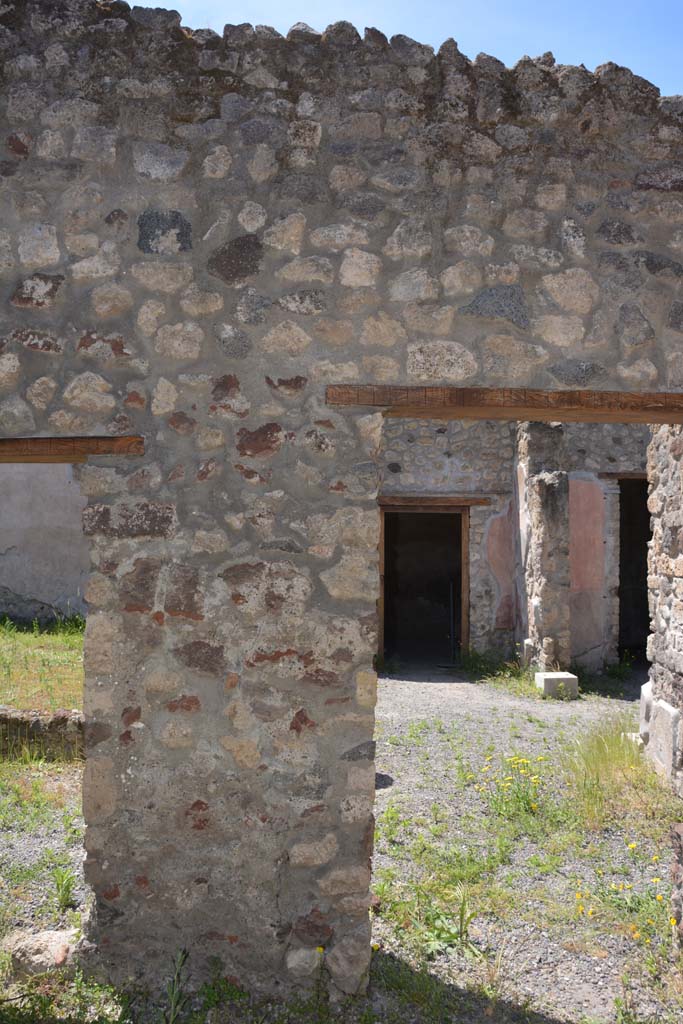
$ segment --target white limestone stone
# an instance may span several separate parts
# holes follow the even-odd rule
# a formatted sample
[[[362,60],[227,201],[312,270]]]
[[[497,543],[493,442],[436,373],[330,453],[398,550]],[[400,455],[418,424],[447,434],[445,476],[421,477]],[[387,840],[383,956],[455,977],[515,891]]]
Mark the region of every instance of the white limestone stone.
[[[536,687],[542,691],[543,696],[560,699],[578,699],[578,677],[570,672],[552,672],[542,671],[535,673],[535,679]]]

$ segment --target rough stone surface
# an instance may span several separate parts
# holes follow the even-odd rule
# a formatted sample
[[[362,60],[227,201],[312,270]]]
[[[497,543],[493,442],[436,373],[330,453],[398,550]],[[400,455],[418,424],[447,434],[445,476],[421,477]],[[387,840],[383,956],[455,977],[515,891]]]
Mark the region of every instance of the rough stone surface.
[[[486,63],[468,61],[449,44],[440,54],[400,36],[381,46],[338,27],[320,36],[300,27],[285,39],[245,27],[228,28],[223,37],[183,31],[174,13],[74,0],[30,1],[1,7],[4,139],[21,132],[38,141],[28,154],[14,154],[1,194],[0,273],[5,281],[5,323],[0,341],[11,389],[0,392],[1,435],[141,433],[147,455],[134,466],[122,458],[94,489],[83,517],[95,572],[108,581],[88,618],[86,666],[87,723],[110,731],[88,758],[84,795],[88,879],[96,898],[91,934],[112,977],[156,984],[166,973],[169,945],[202,950],[194,969],[200,977],[215,956],[242,985],[271,991],[316,984],[298,950],[324,945],[325,976],[338,995],[362,984],[368,962],[367,898],[372,829],[370,800],[348,821],[349,777],[341,755],[371,738],[374,718],[363,679],[376,652],[377,539],[366,532],[315,547],[294,526],[351,509],[376,517],[377,427],[359,411],[326,408],[325,383],[369,378],[487,385],[506,363],[501,337],[510,337],[515,384],[531,388],[622,387],[624,379],[646,379],[654,392],[677,386],[677,328],[668,324],[683,272],[673,226],[682,217],[682,144],[673,113],[623,68],[615,78],[527,59],[505,74],[505,90],[493,90]],[[17,285],[35,274],[64,277],[51,307],[11,303]],[[339,846],[330,863],[302,871],[288,860],[292,846],[319,843],[332,832]],[[621,344],[619,308],[636,302],[655,337]],[[604,238],[599,225],[616,220],[632,226],[637,246]],[[568,329],[532,333],[543,317],[581,318]],[[539,510],[561,488],[534,473]],[[298,924],[316,911],[327,929],[322,943]],[[443,273],[464,261],[472,265],[459,278]],[[314,301],[285,298],[300,290],[317,292]],[[58,66],[46,56],[56,46],[66,54]],[[160,700],[159,679],[173,689]],[[660,635],[668,659],[675,647]],[[112,469],[94,459],[88,470]]]

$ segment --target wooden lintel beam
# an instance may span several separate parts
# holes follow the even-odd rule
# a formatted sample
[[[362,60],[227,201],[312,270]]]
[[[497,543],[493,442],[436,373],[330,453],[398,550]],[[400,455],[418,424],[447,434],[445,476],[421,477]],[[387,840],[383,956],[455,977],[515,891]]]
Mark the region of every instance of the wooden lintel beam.
[[[140,436],[94,436],[92,437],[58,437],[8,438],[0,439],[0,463],[84,463],[89,456],[115,455],[120,456],[138,456],[145,453],[144,438]]]
[[[343,407],[368,407],[382,410],[387,416],[444,419],[478,419],[613,423],[683,423],[683,393],[646,393],[582,390],[567,390],[549,391],[531,389],[483,388],[475,387],[367,385],[329,385],[325,393],[328,405]]]
[[[646,471],[606,471],[597,473],[599,479],[612,480],[616,481],[623,480],[637,480],[646,481],[648,478]]]
[[[378,502],[381,507],[389,510],[396,507],[422,509],[431,511],[435,508],[455,509],[476,506],[490,506],[491,498],[479,496],[460,496],[442,495],[425,497],[421,495],[379,495]]]

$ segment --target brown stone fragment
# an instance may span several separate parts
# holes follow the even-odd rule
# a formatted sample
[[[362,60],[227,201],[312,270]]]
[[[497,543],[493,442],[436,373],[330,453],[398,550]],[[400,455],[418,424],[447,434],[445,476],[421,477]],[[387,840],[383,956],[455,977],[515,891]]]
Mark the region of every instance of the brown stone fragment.
[[[215,458],[210,458],[200,463],[196,476],[197,481],[202,482],[212,478],[218,474],[220,469],[218,462]]]
[[[99,358],[108,358],[124,359],[131,358],[133,354],[132,350],[127,346],[122,336],[118,335],[103,336],[94,331],[88,331],[81,336],[76,350],[87,352]]]
[[[229,374],[216,379],[213,385],[212,392],[212,398],[214,402],[220,403],[228,399],[235,398],[240,392],[240,383],[238,378],[234,374]]]
[[[290,378],[278,378],[276,382],[268,376],[265,377],[266,382],[271,389],[289,395],[293,395],[297,394],[303,390],[308,382],[308,378],[303,376],[298,375]]]
[[[141,719],[141,708],[138,704],[137,706],[131,706],[124,708],[121,717],[122,722],[125,728],[128,728]]]
[[[283,432],[281,426],[276,423],[268,423],[252,431],[243,428],[238,431],[237,438],[237,449],[241,455],[253,457],[268,457],[275,454],[283,444]]]
[[[188,667],[214,675],[223,675],[225,671],[225,660],[223,647],[200,640],[195,640],[173,649],[173,653],[179,661]]]
[[[51,275],[39,273],[35,273],[18,284],[10,300],[15,307],[22,308],[41,309],[53,306],[57,295],[64,280],[63,275]]]
[[[256,235],[249,234],[237,237],[215,251],[210,258],[207,266],[209,273],[228,284],[233,284],[243,281],[259,272],[263,256],[263,245]]]
[[[124,611],[146,613],[153,610],[161,563],[159,559],[149,558],[139,558],[135,561],[133,569],[122,577],[120,590]]]
[[[175,713],[179,711],[191,713],[197,711],[201,708],[201,701],[197,696],[191,695],[181,695],[181,696],[166,703],[165,707],[170,712]]]
[[[232,467],[243,476],[245,480],[251,483],[260,483],[264,484],[268,482],[270,478],[270,471],[266,472],[264,476],[250,467],[246,467],[242,464],[238,463]]]
[[[169,426],[179,434],[189,436],[196,428],[197,422],[194,418],[181,411],[177,411],[172,414],[167,421]]]
[[[177,523],[175,505],[142,501],[134,504],[123,504],[115,506],[96,504],[86,507],[83,513],[83,528],[86,536],[102,535],[115,538],[134,537],[169,537],[174,535]]]
[[[27,328],[20,328],[12,332],[11,339],[32,351],[48,354],[61,355],[63,352],[63,345],[61,341],[49,332]]]
[[[314,728],[317,723],[311,719],[309,717],[305,709],[301,709],[295,713],[290,724],[290,730],[295,731],[299,736],[304,728]]]
[[[17,132],[9,135],[7,139],[7,147],[10,152],[16,156],[24,158],[28,156],[30,152],[30,136],[24,132]]]
[[[169,568],[164,609],[166,613],[173,617],[179,617],[199,621],[203,619],[203,600],[199,588],[199,572],[195,567],[181,564],[174,564]]]
[[[293,925],[292,932],[299,941],[308,946],[317,946],[326,944],[331,940],[334,934],[334,930],[329,923],[328,918],[320,911],[318,907],[314,907],[307,915],[300,916]]]

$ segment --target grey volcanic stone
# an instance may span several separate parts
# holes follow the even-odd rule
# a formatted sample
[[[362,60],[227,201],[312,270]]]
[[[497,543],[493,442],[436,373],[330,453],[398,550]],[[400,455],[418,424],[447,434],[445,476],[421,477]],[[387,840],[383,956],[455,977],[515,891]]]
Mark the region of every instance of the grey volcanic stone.
[[[153,254],[166,254],[170,252],[187,251],[192,249],[192,228],[190,223],[179,211],[171,210],[167,211],[151,209],[141,214],[138,219],[139,236],[138,241],[138,248],[143,252]]]
[[[667,322],[668,326],[673,329],[678,331],[683,332],[683,301],[677,300],[672,303]]]
[[[550,373],[565,386],[582,388],[595,385],[606,377],[605,367],[598,363],[575,359],[568,359],[552,365],[548,368]]]
[[[300,315],[314,315],[324,311],[326,308],[326,297],[323,291],[311,289],[305,289],[287,294],[278,299],[278,305],[288,312]]]
[[[272,304],[272,300],[267,296],[260,294],[253,288],[247,288],[243,293],[237,305],[236,314],[238,320],[243,323],[248,324],[259,324],[265,321],[267,312]]]
[[[625,303],[620,307],[616,330],[617,334],[622,345],[628,349],[640,347],[648,344],[655,338],[655,332],[650,322],[636,303]]]
[[[628,245],[635,244],[643,240],[631,225],[622,221],[606,219],[602,222],[597,231],[598,236],[610,244],[617,245]]]
[[[219,347],[224,354],[230,358],[237,359],[242,359],[247,357],[252,347],[251,339],[243,331],[228,324],[218,324],[215,329],[217,340]]]
[[[251,119],[242,123],[239,130],[245,144],[250,145],[268,143],[276,148],[285,142],[287,135],[286,127],[279,119],[259,117]]]
[[[472,301],[464,306],[460,307],[460,312],[473,316],[502,319],[508,320],[520,328],[529,328],[530,318],[523,290],[519,285],[499,285],[484,289],[476,295]]]
[[[221,117],[225,122],[232,123],[236,122],[246,115],[252,108],[252,103],[246,98],[236,92],[232,92],[223,96],[220,103]]]
[[[643,190],[655,190],[667,192],[683,192],[683,165],[673,165],[639,173],[636,177],[636,188]]]
[[[632,258],[637,265],[645,268],[650,274],[657,275],[665,273],[670,273],[678,278],[683,276],[683,265],[677,261],[665,256],[648,251],[640,250],[632,253]]]

